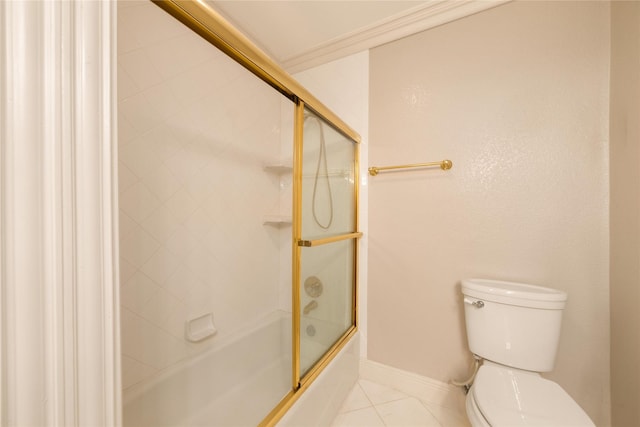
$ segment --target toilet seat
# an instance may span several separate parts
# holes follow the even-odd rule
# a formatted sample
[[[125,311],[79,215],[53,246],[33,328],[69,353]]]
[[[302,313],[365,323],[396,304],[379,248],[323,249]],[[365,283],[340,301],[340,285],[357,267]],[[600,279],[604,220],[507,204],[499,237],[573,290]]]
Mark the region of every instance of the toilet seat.
[[[557,384],[543,378],[536,373],[490,364],[485,364],[479,369],[471,391],[473,400],[484,417],[491,426],[594,426],[591,420],[578,404]]]

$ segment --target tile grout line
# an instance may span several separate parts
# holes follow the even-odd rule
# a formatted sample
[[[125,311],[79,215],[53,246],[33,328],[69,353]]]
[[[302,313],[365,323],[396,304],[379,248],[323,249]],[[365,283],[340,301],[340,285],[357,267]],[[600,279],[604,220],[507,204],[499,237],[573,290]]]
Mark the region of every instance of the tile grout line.
[[[350,393],[351,394],[355,388],[356,387],[358,387],[369,403],[369,405],[367,406],[356,408],[341,412],[338,413],[338,415],[345,414],[357,411],[371,407],[375,406],[374,405],[373,403],[362,387],[360,385],[359,380],[358,378],[355,385],[352,389]]]
[[[439,426],[441,427],[445,427],[442,423],[440,419],[440,417],[436,416],[425,402],[418,398],[417,399],[418,401],[427,412],[437,421]]]
[[[387,424],[384,419],[380,413],[379,408],[378,410],[377,405],[373,405],[373,408],[376,414],[384,426],[387,426]]]

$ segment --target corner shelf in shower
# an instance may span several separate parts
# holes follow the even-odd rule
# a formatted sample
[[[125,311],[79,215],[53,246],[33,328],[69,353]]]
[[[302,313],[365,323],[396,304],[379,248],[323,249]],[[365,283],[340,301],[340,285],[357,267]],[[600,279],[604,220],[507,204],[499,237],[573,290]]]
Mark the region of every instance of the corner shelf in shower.
[[[273,214],[269,215],[265,215],[263,218],[263,225],[276,226],[274,227],[288,226],[292,224],[292,219],[291,215]],[[264,165],[264,171],[275,174],[280,176],[284,175],[291,174],[294,168],[289,164],[281,163],[275,163],[271,164]]]
[[[265,215],[263,218],[263,225],[282,226],[291,225],[292,221],[292,217],[284,215]]]
[[[268,172],[271,172],[277,174],[282,174],[291,173],[293,169],[292,166],[283,164],[269,164],[264,166],[264,170]]]

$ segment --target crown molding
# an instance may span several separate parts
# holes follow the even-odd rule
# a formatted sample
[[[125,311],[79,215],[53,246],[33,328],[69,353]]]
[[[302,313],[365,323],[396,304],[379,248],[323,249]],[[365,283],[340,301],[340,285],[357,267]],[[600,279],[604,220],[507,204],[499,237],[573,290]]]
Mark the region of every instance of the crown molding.
[[[484,1],[472,0],[442,0],[428,3],[392,16],[386,19],[315,46],[300,54],[284,59],[280,64],[290,73],[296,73],[321,64],[326,63],[357,52],[369,49],[464,17],[510,2],[512,0],[488,0]]]

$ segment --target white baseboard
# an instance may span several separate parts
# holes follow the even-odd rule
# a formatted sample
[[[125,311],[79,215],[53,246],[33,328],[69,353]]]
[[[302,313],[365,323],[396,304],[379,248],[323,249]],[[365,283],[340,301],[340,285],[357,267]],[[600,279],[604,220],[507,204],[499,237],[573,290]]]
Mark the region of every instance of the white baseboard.
[[[427,403],[455,409],[464,412],[465,404],[465,395],[462,388],[410,372],[399,369],[373,361],[365,359],[360,359],[360,378],[381,384],[392,388],[419,399]]]

